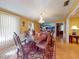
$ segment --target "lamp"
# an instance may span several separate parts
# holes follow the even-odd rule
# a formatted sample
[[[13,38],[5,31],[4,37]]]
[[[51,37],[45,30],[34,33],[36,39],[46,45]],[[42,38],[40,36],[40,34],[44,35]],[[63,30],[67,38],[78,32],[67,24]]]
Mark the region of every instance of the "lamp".
[[[78,27],[74,25],[73,27],[72,25],[72,30],[77,30],[78,28]]]
[[[78,30],[78,27],[74,25],[75,26],[72,26],[71,30],[72,28],[72,35],[76,35],[76,30]]]

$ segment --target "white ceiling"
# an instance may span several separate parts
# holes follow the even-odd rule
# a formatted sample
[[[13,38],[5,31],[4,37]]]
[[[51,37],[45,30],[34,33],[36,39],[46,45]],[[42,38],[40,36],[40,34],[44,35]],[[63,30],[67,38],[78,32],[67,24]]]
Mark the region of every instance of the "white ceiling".
[[[72,17],[75,18],[79,18],[79,6],[78,8],[75,13],[74,11],[74,14],[72,14],[71,19]]]
[[[0,7],[4,8],[11,11],[21,15],[25,16],[29,18],[34,18],[32,19],[37,18],[41,17],[40,16],[40,13],[43,13],[43,17],[46,19],[52,20],[53,19],[62,19],[68,15],[69,11],[73,6],[73,3],[77,1],[73,0],[70,0],[70,2],[68,6],[64,7],[64,1],[67,1],[65,0],[0,0]]]

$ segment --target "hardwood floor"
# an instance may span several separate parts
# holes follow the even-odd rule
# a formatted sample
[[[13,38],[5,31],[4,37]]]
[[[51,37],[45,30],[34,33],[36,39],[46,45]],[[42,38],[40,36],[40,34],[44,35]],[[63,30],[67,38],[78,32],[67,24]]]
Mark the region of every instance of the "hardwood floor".
[[[59,41],[56,41],[56,59],[79,59],[79,44],[73,43],[73,44],[60,43]],[[14,56],[16,56],[16,53],[14,54],[9,55],[9,56],[5,55],[6,54],[6,52],[3,54],[3,56],[0,56],[0,59],[6,59],[6,57],[7,57],[7,59],[16,59]],[[15,48],[12,48],[11,50]],[[10,50],[8,51],[7,52],[9,52]],[[6,51],[6,50],[5,50]]]
[[[56,42],[56,59],[79,59],[79,44],[74,43],[72,44],[66,44],[66,43],[62,45],[60,42]]]

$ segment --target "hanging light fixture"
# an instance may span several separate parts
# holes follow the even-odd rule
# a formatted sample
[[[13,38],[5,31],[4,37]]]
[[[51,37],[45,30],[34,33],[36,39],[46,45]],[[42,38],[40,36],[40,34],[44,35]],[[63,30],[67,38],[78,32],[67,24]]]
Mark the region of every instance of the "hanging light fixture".
[[[43,13],[41,13],[40,16],[40,18],[38,22],[40,23],[44,23],[45,22],[43,18]]]
[[[40,16],[39,23],[44,23],[46,21],[44,21],[42,16]]]

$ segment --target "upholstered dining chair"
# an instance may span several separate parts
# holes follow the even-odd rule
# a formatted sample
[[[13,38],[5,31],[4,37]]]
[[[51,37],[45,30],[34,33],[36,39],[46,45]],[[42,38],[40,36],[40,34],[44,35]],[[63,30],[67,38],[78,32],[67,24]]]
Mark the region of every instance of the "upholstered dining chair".
[[[55,56],[55,51],[56,53],[55,48],[55,41],[53,41],[53,37],[52,37],[50,32],[48,32],[48,35],[46,45],[44,52],[44,59],[56,59]]]
[[[14,32],[14,33],[13,37],[16,45],[17,51],[17,59],[28,59],[28,55],[30,51],[30,49],[28,45],[25,45],[23,46],[20,39],[18,35]]]
[[[47,50],[47,48],[44,52],[44,59],[56,59],[56,46],[55,43],[53,47],[50,47],[50,50]]]

